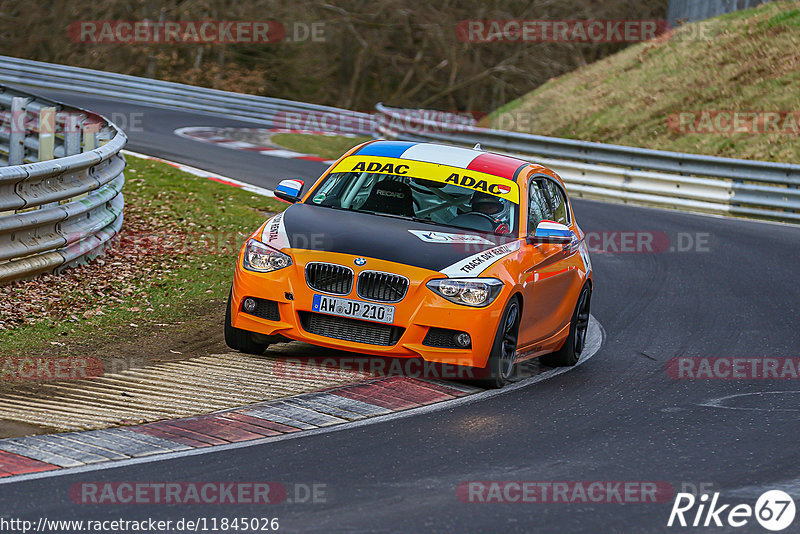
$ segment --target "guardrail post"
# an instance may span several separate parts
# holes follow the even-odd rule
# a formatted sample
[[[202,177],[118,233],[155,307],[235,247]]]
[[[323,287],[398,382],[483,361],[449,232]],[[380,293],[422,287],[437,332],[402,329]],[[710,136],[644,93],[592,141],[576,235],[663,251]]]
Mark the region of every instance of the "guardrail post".
[[[96,137],[99,130],[99,125],[95,123],[86,123],[83,128],[83,152],[88,152],[97,148],[97,141]]]
[[[38,161],[44,161],[54,159],[55,137],[56,107],[45,107],[40,109],[39,120],[39,138]]]
[[[83,122],[87,119],[85,118],[76,117],[77,121],[76,133],[77,137],[81,135],[81,125],[83,125],[82,131],[83,143],[83,152],[88,152],[98,148],[98,133],[100,130],[100,125],[95,122]],[[87,197],[89,193],[87,192],[70,199],[72,202],[77,201]],[[80,141],[78,141],[78,151],[80,151]]]
[[[39,135],[38,162],[54,159],[56,119],[56,107],[44,107],[40,109],[39,118]],[[40,205],[39,209],[44,209],[60,205],[57,202]]]
[[[65,151],[64,155],[67,156],[78,154],[81,152],[81,116],[73,112],[68,112],[65,117],[65,132],[64,137],[65,141],[64,146]]]
[[[25,151],[24,147],[26,111],[27,99],[23,97],[13,97],[11,107],[11,120],[9,144],[9,166],[24,164],[24,159]]]

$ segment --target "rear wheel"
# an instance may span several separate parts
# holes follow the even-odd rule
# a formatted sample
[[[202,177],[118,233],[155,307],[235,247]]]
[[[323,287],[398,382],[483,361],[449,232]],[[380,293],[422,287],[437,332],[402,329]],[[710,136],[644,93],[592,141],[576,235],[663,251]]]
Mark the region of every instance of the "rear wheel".
[[[250,354],[259,355],[263,354],[270,344],[267,343],[261,343],[253,341],[253,334],[245,330],[239,329],[232,326],[232,314],[231,310],[232,304],[232,292],[229,296],[227,305],[224,331],[225,339],[227,346],[234,350]]]
[[[479,385],[489,388],[500,388],[509,382],[514,370],[521,313],[518,299],[515,295],[509,302],[499,323],[491,354],[484,370],[486,377],[478,381]]]
[[[578,362],[581,353],[585,346],[586,335],[588,328],[590,313],[591,291],[589,284],[585,285],[580,294],[572,317],[568,336],[561,349],[555,352],[541,356],[540,361],[544,364],[552,367],[573,366]]]

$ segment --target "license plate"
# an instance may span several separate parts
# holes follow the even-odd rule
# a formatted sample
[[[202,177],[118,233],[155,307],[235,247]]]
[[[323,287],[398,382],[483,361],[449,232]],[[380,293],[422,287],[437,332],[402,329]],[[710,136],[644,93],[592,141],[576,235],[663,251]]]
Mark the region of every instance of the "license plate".
[[[313,297],[312,311],[333,315],[384,323],[392,323],[394,319],[394,314],[395,310],[394,306],[382,305],[347,299],[315,294]]]

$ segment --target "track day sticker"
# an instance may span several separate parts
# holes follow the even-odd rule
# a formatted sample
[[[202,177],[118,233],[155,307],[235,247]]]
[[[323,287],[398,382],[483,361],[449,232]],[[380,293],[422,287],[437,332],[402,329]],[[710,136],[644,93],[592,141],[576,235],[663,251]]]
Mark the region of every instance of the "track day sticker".
[[[284,213],[280,213],[267,222],[262,233],[262,242],[278,250],[281,250],[289,247],[289,241],[283,221]]]
[[[518,240],[510,243],[504,244],[482,252],[472,255],[441,270],[440,272],[450,277],[478,275],[494,263],[503,258],[520,249],[522,241]]]
[[[428,243],[453,243],[476,244],[492,244],[494,243],[480,236],[467,234],[455,234],[431,231],[411,230],[407,231],[416,236],[421,240]]]

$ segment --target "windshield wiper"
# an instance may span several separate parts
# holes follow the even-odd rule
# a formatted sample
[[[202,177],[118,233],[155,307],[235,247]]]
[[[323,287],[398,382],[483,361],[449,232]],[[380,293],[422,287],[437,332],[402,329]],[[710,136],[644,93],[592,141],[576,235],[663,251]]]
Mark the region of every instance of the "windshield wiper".
[[[308,204],[310,205],[319,207],[323,207],[337,210],[348,211],[353,211],[353,210],[339,206],[335,205],[318,204],[312,203]]]
[[[422,223],[431,224],[439,224],[431,219],[426,219],[413,216],[406,216],[373,211],[369,210],[351,210],[360,213],[365,213],[369,214],[389,217],[399,219],[405,220],[409,220]]]

